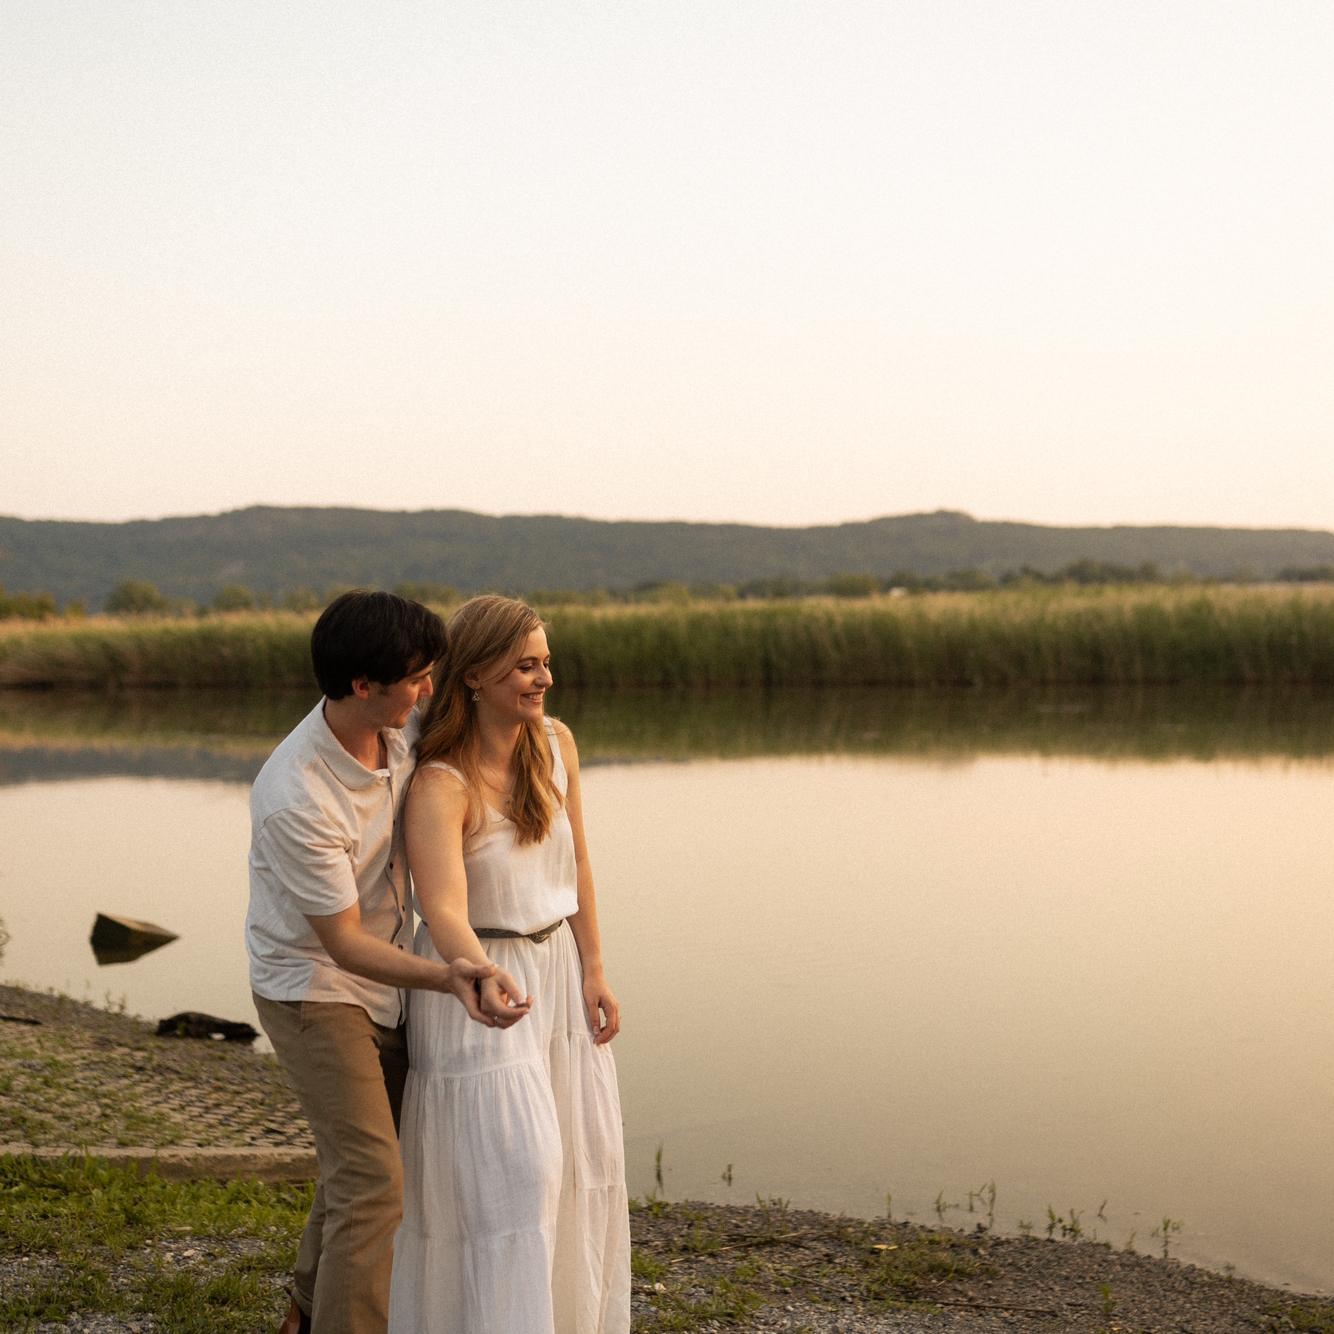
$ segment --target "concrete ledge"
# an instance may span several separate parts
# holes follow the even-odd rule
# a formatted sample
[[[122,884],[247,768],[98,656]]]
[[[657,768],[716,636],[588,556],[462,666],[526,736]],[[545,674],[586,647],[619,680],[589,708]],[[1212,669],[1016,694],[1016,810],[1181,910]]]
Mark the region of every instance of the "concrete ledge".
[[[316,1156],[311,1150],[276,1147],[237,1147],[203,1148],[183,1147],[143,1148],[112,1146],[35,1147],[22,1144],[0,1144],[0,1156],[53,1160],[65,1158],[96,1158],[137,1167],[141,1175],[156,1173],[170,1180],[203,1179],[254,1179],[266,1182],[301,1182],[314,1180],[316,1176]]]

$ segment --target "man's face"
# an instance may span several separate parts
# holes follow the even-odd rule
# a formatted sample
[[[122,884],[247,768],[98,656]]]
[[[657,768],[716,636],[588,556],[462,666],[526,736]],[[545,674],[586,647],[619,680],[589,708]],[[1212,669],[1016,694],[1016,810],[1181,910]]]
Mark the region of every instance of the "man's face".
[[[430,663],[396,682],[386,685],[370,682],[369,702],[375,707],[377,726],[401,729],[406,723],[413,709],[422,698],[430,698],[433,693],[432,673],[435,663]]]

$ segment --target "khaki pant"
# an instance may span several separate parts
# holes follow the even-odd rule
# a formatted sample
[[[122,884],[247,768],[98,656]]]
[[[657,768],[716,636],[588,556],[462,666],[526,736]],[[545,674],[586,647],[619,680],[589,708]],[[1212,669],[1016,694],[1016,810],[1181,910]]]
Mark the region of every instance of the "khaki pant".
[[[300,1245],[294,1277],[296,1302],[311,1315],[314,1334],[386,1334],[393,1241],[402,1215],[402,1174],[397,1128],[408,1061],[404,1028],[381,1028],[357,1004],[276,1001],[255,995],[254,1000],[262,1024],[295,1091],[315,1137],[319,1175],[314,1203]]]

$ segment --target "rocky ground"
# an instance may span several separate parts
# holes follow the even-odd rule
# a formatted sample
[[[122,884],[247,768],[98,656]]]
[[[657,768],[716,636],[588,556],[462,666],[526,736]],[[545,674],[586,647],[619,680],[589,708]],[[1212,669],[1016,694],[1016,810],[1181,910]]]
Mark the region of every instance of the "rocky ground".
[[[635,1331],[728,1329],[849,1334],[878,1330],[989,1334],[1000,1331],[1084,1331],[1110,1334],[1179,1331],[1194,1334],[1293,1330],[1334,1334],[1334,1305],[1166,1260],[1112,1249],[1103,1244],[958,1232],[885,1221],[869,1222],[790,1210],[777,1201],[745,1208],[649,1200],[637,1202],[632,1214]],[[270,1059],[231,1044],[159,1038],[142,1022],[62,998],[0,986],[0,1146],[9,1154],[80,1152],[110,1156],[139,1152],[215,1155],[191,1160],[190,1170],[245,1174],[279,1154],[308,1163],[310,1138],[280,1072]],[[251,1245],[244,1237],[195,1235],[185,1244],[163,1237],[173,1270],[207,1275]],[[61,1254],[17,1251],[0,1237],[0,1296],[60,1277]],[[106,1334],[113,1330],[164,1330],[153,1318],[111,1317],[93,1310],[27,1328]]]
[[[771,1208],[674,1205],[656,1214],[651,1203],[631,1217],[636,1251],[636,1309],[646,1303],[647,1289],[666,1276],[676,1285],[698,1322],[679,1328],[858,1334],[862,1331],[917,1331],[948,1334],[998,1334],[1002,1331],[1228,1334],[1261,1330],[1334,1331],[1334,1306],[1159,1258],[1116,1251],[1103,1244],[961,1233],[906,1224],[873,1223]],[[765,1298],[746,1310],[746,1292]]]
[[[278,1065],[241,1044],[157,1037],[153,1028],[139,1020],[56,995],[0,985],[0,1146],[71,1147],[219,1148],[286,1147],[313,1151],[313,1140]]]

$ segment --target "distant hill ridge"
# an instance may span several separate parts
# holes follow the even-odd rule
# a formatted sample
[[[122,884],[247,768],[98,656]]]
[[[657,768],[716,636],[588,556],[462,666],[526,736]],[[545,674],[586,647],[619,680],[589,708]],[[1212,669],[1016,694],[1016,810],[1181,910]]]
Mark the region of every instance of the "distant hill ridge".
[[[147,579],[168,596],[207,601],[224,585],[237,584],[275,596],[301,586],[320,591],[334,585],[392,586],[404,582],[446,583],[466,592],[481,589],[624,589],[648,582],[735,583],[768,578],[820,579],[843,573],[935,575],[970,567],[996,574],[1026,566],[1050,573],[1082,559],[1125,565],[1156,564],[1161,570],[1210,577],[1272,577],[1284,568],[1334,565],[1334,533],[1322,530],[1162,526],[1064,527],[977,519],[957,511],[909,514],[828,526],[785,528],[732,524],[641,521],[614,522],[552,515],[487,515],[461,510],[394,512],[344,508],[253,507],[221,514],[116,523],[0,519],[0,585],[10,590],[44,591],[96,607],[125,579]]]

